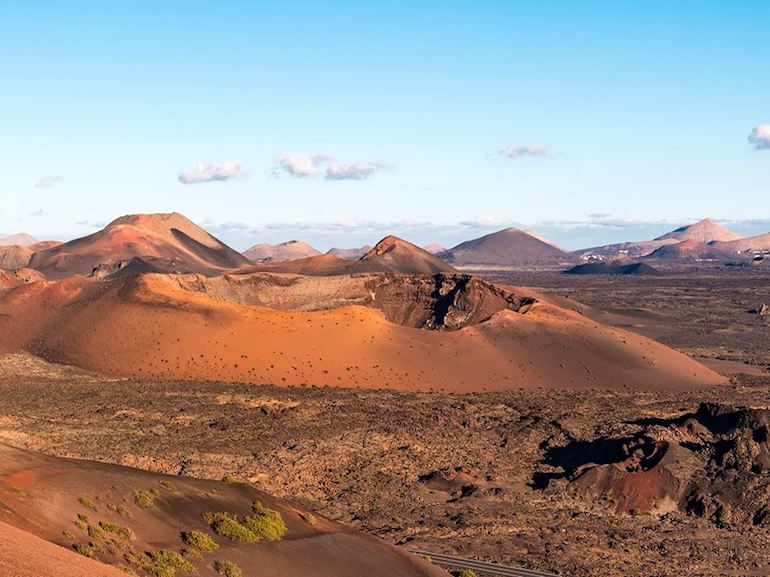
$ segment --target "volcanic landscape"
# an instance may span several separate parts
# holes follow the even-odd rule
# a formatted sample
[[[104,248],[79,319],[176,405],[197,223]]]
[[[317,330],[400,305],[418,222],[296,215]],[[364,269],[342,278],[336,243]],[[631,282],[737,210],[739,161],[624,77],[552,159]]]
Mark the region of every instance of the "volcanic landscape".
[[[236,568],[245,575],[446,575],[445,570],[410,551],[433,551],[566,575],[767,575],[770,526],[770,276],[765,236],[744,239],[707,219],[655,239],[566,252],[527,232],[509,228],[450,248],[417,246],[391,235],[370,246],[321,252],[300,241],[255,246],[240,254],[178,213],[122,216],[91,236],[59,244],[16,235],[0,250],[0,524],[2,575],[217,575]]]

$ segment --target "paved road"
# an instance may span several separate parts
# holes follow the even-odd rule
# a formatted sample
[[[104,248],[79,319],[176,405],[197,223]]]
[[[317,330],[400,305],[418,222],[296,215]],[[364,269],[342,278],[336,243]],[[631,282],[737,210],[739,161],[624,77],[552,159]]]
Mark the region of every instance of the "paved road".
[[[435,564],[458,569],[470,569],[475,571],[481,573],[503,577],[559,577],[554,574],[518,568],[510,567],[494,563],[490,563],[430,552],[413,550],[412,553],[423,556],[428,556]]]

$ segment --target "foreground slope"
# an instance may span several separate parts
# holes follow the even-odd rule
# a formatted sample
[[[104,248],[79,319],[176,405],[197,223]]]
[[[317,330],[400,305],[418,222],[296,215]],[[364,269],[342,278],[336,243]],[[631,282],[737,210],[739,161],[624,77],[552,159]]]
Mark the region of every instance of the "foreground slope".
[[[463,277],[390,275],[314,278],[274,275],[269,281],[258,276],[250,286],[247,276],[226,276],[211,282],[199,276],[181,283],[179,275],[142,275],[105,282],[77,277],[54,283],[41,282],[14,287],[0,299],[0,351],[23,351],[109,375],[215,380],[292,385],[304,384],[411,390],[479,391],[519,388],[687,388],[724,382],[723,378],[684,355],[639,335],[600,325],[576,313]]]
[[[552,263],[567,256],[567,253],[530,233],[514,228],[508,228],[503,230],[464,242],[447,251],[440,253],[439,257],[454,265],[492,265],[507,266],[519,264],[529,264]]]
[[[118,267],[123,263],[136,258],[151,259],[155,270],[210,273],[243,266],[249,263],[247,259],[178,213],[163,214],[141,214],[124,216],[115,220],[96,233],[35,253],[30,260],[29,266],[42,272],[51,278],[64,278],[73,274],[88,275],[100,267],[107,266]]]
[[[107,464],[50,457],[0,444],[0,506],[3,512],[0,534],[11,540],[0,548],[0,568],[4,577],[37,575],[113,577],[123,573],[105,564],[120,566],[135,575],[171,576],[192,573],[205,577],[217,576],[216,563],[230,562],[240,566],[245,577],[268,575],[286,577],[355,577],[366,575],[389,577],[396,575],[423,577],[446,575],[443,571],[412,555],[323,518],[243,484],[173,477]],[[209,513],[225,513],[243,518],[260,513],[270,515],[255,529],[257,540],[232,538],[245,533],[227,532],[209,519]],[[274,530],[276,511],[285,525],[285,533]],[[194,542],[184,537],[195,530],[206,538]],[[190,554],[196,542],[216,543]]]

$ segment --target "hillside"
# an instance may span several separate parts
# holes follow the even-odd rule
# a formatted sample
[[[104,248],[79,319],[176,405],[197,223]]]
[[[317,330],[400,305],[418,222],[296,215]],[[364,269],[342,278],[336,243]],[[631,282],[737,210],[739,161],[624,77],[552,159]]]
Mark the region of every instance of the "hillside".
[[[467,266],[474,265],[489,265],[507,266],[523,264],[553,263],[567,257],[567,253],[549,243],[526,232],[515,228],[509,228],[464,242],[438,255],[438,257],[453,265]]]
[[[320,255],[319,251],[310,245],[304,242],[295,240],[285,242],[276,245],[268,244],[257,244],[244,251],[243,254],[249,261],[257,263],[262,262],[275,262],[288,261]]]
[[[152,258],[155,268],[169,272],[200,272],[209,274],[249,264],[247,259],[178,213],[129,215],[117,219],[98,232],[57,246],[36,252],[28,264],[51,278],[64,278],[74,274],[89,275],[100,266],[113,265],[136,258]]]
[[[365,280],[355,277],[301,278],[276,277],[265,286],[258,281],[249,287],[249,276],[230,275],[209,283],[202,276],[182,284],[180,275],[142,275],[107,282],[77,277],[53,283],[34,283],[16,287],[0,298],[0,351],[26,351],[56,362],[69,364],[108,375],[298,385],[306,384],[410,390],[482,391],[521,388],[688,388],[724,382],[723,378],[684,355],[639,335],[599,325],[578,313],[462,277],[383,275]]]

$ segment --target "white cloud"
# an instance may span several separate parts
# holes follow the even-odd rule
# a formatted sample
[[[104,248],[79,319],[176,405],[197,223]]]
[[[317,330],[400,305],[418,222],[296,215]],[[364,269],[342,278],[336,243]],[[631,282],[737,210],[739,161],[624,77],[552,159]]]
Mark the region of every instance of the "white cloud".
[[[30,213],[30,217],[44,217],[48,215],[49,213],[43,209],[39,209],[34,211]]]
[[[499,154],[510,159],[527,156],[532,157],[544,157],[548,155],[547,149],[544,145],[536,144],[527,144],[523,145],[513,145],[499,151]]]
[[[770,149],[770,124],[762,124],[753,128],[747,140],[752,144],[753,144],[756,150]]]
[[[57,176],[47,176],[40,179],[35,183],[34,188],[38,189],[45,188],[49,188],[59,183],[63,182],[61,177]]]
[[[323,174],[325,179],[334,181],[345,180],[366,180],[379,171],[393,168],[389,165],[381,162],[357,162],[349,164],[341,164],[336,161],[333,156],[327,153],[320,153],[312,154],[283,152],[276,156],[277,168],[291,176],[301,178],[318,176]],[[278,176],[278,171],[274,171],[274,175]]]
[[[207,182],[220,182],[239,177],[247,177],[251,172],[239,161],[228,161],[208,163],[202,161],[197,164],[196,168],[181,171],[178,175],[178,180],[183,184],[193,184]]]

